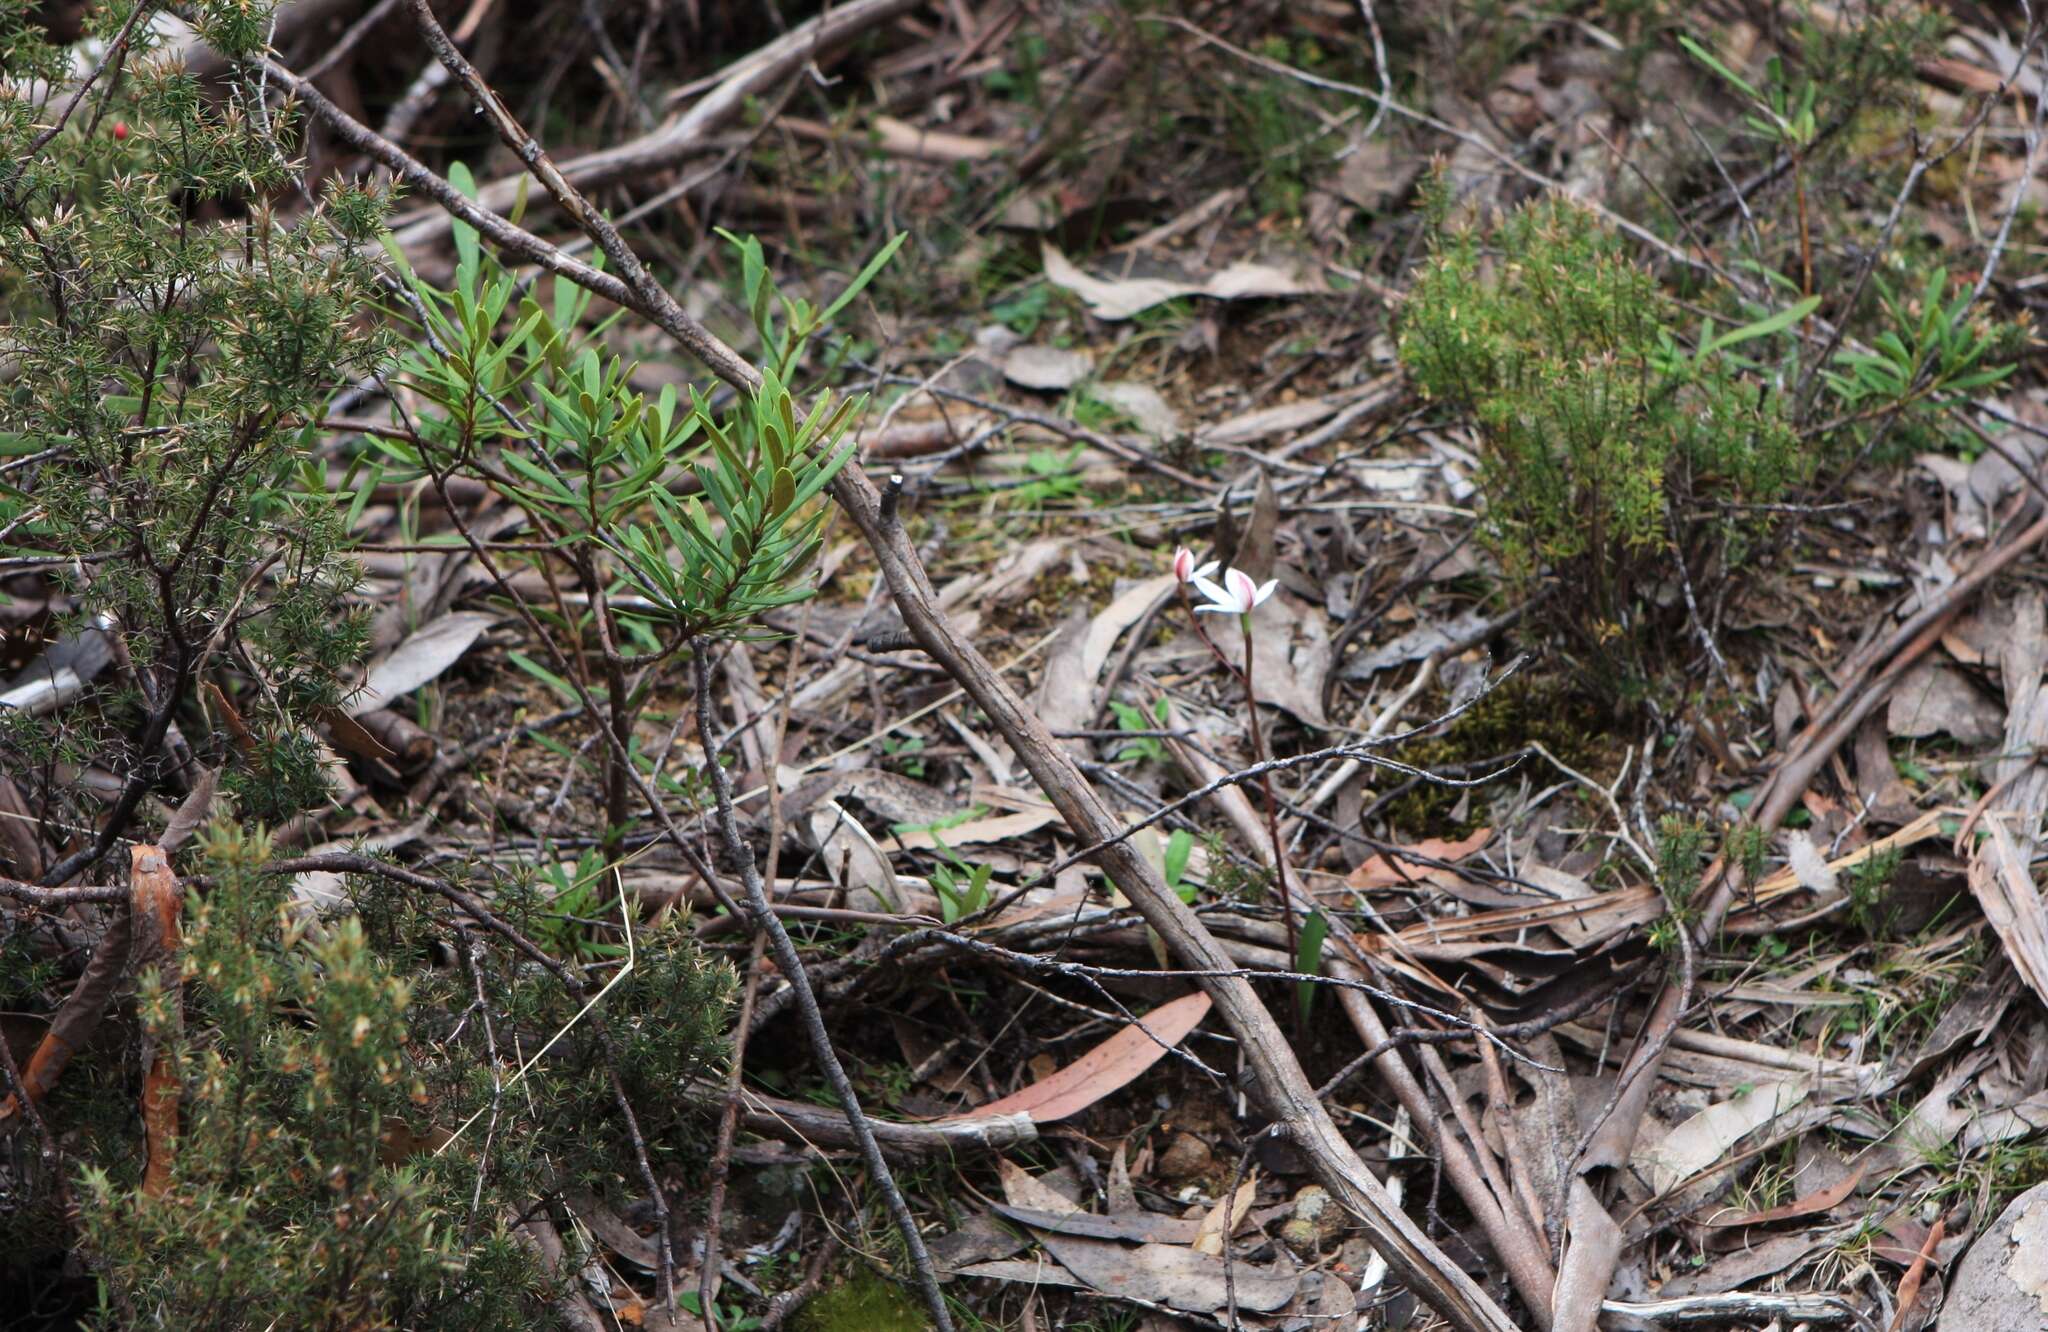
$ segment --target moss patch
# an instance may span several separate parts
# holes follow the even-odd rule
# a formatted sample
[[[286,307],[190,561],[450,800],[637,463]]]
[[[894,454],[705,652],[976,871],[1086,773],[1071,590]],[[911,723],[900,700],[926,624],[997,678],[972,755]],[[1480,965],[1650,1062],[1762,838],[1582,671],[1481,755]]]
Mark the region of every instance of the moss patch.
[[[1448,772],[1451,767],[1508,754],[1533,741],[1583,773],[1596,774],[1614,747],[1602,711],[1563,678],[1519,674],[1478,701],[1442,733],[1420,738],[1401,748],[1393,757],[1426,770]],[[1387,806],[1386,817],[1393,832],[1404,838],[1465,836],[1488,822],[1484,795],[1475,795],[1463,820],[1449,817],[1469,789],[1423,783]]]
[[[804,1307],[792,1324],[800,1332],[927,1332],[931,1325],[921,1305],[902,1286],[865,1270],[816,1297]]]

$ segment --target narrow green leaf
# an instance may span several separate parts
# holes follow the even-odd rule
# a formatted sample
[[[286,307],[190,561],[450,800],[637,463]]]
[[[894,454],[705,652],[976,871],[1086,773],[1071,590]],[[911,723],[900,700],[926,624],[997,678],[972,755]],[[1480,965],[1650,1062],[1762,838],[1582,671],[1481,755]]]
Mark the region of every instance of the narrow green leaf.
[[[1329,931],[1329,921],[1322,911],[1315,911],[1301,924],[1295,968],[1299,972],[1311,975],[1320,975],[1323,950]],[[1306,1021],[1311,1014],[1316,992],[1321,987],[1310,981],[1297,982],[1297,1004],[1301,1018]]]
[[[1710,344],[1703,343],[1702,351],[1720,351],[1741,343],[1775,334],[1807,318],[1821,304],[1821,296],[1812,296],[1764,318],[1714,337]]]
[[[517,666],[546,685],[571,705],[580,701],[578,694],[566,680],[541,665],[522,652],[512,650],[507,653],[508,658]]]
[[[882,268],[896,253],[907,238],[907,233],[899,233],[886,243],[861,271],[854,280],[818,317],[814,325],[829,323],[854,299],[869,285]]]

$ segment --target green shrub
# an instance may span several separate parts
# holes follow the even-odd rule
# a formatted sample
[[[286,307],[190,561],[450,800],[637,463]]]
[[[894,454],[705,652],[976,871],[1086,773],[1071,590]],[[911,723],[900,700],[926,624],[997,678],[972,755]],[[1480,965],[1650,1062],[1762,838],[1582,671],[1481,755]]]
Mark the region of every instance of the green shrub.
[[[531,1253],[519,1223],[581,1188],[626,1207],[648,1195],[641,1159],[668,1184],[701,1172],[708,1121],[678,1089],[719,1057],[737,983],[680,923],[627,926],[613,873],[579,869],[574,897],[480,875],[469,890],[560,963],[543,967],[500,934],[381,879],[348,883],[350,912],[316,923],[291,906],[261,822],[280,822],[329,798],[318,728],[352,688],[369,630],[347,528],[377,477],[366,453],[342,486],[322,456],[330,397],[392,367],[395,346],[376,304],[383,199],[333,182],[287,221],[265,201],[300,199],[296,118],[257,87],[272,5],[212,0],[177,8],[228,61],[229,96],[152,56],[152,30],[74,106],[69,61],[18,3],[0,12],[0,68],[55,92],[0,99],[0,368],[0,544],[50,583],[54,636],[100,621],[126,650],[84,696],[51,715],[0,714],[0,767],[63,834],[98,832],[53,878],[104,884],[119,839],[147,840],[200,767],[224,769],[203,851],[210,884],[190,899],[180,987],[146,978],[67,1069],[43,1110],[62,1152],[0,1197],[0,1285],[66,1268],[68,1294],[96,1290],[101,1327],[550,1327],[557,1280]],[[774,325],[769,390],[716,417],[703,400],[649,402],[626,389],[622,367],[578,343],[581,301],[558,302],[559,334],[510,306],[511,279],[478,260],[471,232],[464,298],[417,290],[434,331],[463,334],[447,360],[517,348],[516,372],[464,362],[450,406],[422,418],[442,467],[495,481],[590,568],[600,588],[662,597],[660,615],[613,621],[615,653],[651,688],[688,638],[745,635],[759,609],[794,599],[850,407],[798,418],[785,384],[831,312],[774,300],[757,245],[746,248],[757,319]],[[65,991],[45,918],[0,903],[0,1003],[19,1013],[49,1013]],[[182,1103],[165,1195],[143,1192],[134,1027],[170,1061]],[[111,767],[124,785],[110,806],[56,779],[59,763]],[[508,441],[544,462],[509,480],[483,454]],[[90,12],[97,36],[110,41],[136,7],[108,2]],[[427,333],[406,367],[423,380],[443,363]],[[704,499],[670,493],[679,464],[691,461]],[[557,485],[603,517],[579,526]],[[710,447],[677,454],[686,421]],[[535,435],[496,418],[504,403]]]
[[[222,828],[207,840],[213,888],[191,915],[183,965],[187,1038],[173,1019],[170,991],[145,982],[141,1003],[146,1023],[171,1056],[183,1087],[183,1124],[167,1194],[154,1198],[141,1191],[132,1153],[112,1151],[83,1171],[80,1224],[100,1282],[103,1326],[513,1328],[543,1317],[547,1281],[498,1215],[469,1219],[471,1195],[454,1164],[405,1162],[387,1145],[429,1098],[407,1019],[412,989],[370,945],[360,921],[349,919],[312,931],[283,904],[289,880],[257,872],[270,853],[269,839]],[[503,1206],[502,1186],[482,1192],[488,1203]]]
[[[1716,506],[1776,500],[1812,466],[1783,415],[1774,387],[1729,353],[1730,347],[1776,334],[1813,307],[1809,302],[1723,334],[1703,333],[1691,351],[1678,345],[1675,304],[1589,212],[1562,198],[1543,198],[1508,214],[1488,236],[1470,227],[1439,228],[1400,328],[1400,356],[1424,394],[1464,413],[1478,434],[1486,509],[1483,533],[1510,578],[1526,585],[1547,571],[1574,597],[1579,626],[1601,641],[1632,620],[1635,594],[1677,539],[1689,542],[1707,528],[1738,538],[1748,530]]]
[[[547,1305],[555,1287],[512,1226],[542,1199],[579,1189],[624,1200],[641,1186],[602,1046],[578,996],[494,935],[472,930],[459,937],[466,957],[447,967],[417,966],[448,933],[445,922],[381,878],[350,881],[352,915],[318,925],[285,901],[289,879],[259,872],[271,855],[269,838],[217,825],[203,846],[213,884],[189,912],[182,1028],[162,987],[144,985],[144,1022],[172,1056],[183,1090],[183,1126],[167,1196],[144,1195],[132,1132],[103,1128],[81,1189],[81,1228],[101,1286],[106,1326],[130,1327],[144,1309],[162,1326],[238,1329],[285,1325],[309,1327],[500,1329],[553,1326]],[[607,995],[620,1087],[636,1107],[651,1165],[664,1177],[702,1167],[705,1125],[677,1090],[719,1055],[737,984],[731,967],[708,958],[685,930],[673,925],[637,931],[634,968]],[[498,897],[508,918],[525,926],[552,904],[511,884]]]
[[[0,354],[16,368],[0,398],[0,520],[10,556],[49,556],[46,574],[77,609],[64,630],[104,615],[126,642],[132,669],[107,673],[84,707],[0,735],[0,768],[29,773],[38,731],[79,730],[94,704],[100,724],[76,738],[130,784],[110,820],[119,835],[165,767],[165,737],[204,678],[220,681],[255,739],[228,784],[261,796],[266,817],[284,819],[325,796],[317,758],[303,741],[308,717],[335,703],[366,642],[367,615],[346,603],[359,574],[342,549],[345,505],[336,503],[309,445],[326,395],[377,366],[384,343],[365,319],[373,273],[357,248],[381,227],[382,201],[351,187],[331,191],[321,211],[285,226],[260,201],[295,188],[294,125],[281,114],[261,124],[239,108],[262,102],[252,87],[236,103],[209,99],[196,78],[164,62],[136,60],[36,153],[26,153],[57,109],[1,98],[0,270],[8,314]],[[197,6],[193,17],[217,48],[239,56],[262,49],[265,27],[244,3]],[[30,26],[0,29],[0,66],[26,74],[61,58]],[[99,811],[74,805],[76,792],[50,792],[73,824],[93,824]],[[94,21],[118,26],[130,6],[103,5]]]

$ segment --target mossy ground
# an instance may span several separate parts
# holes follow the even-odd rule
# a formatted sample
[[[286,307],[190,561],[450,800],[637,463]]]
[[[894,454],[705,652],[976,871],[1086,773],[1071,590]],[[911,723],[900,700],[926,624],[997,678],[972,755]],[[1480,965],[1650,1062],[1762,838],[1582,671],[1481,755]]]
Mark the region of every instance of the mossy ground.
[[[932,1324],[915,1298],[901,1286],[864,1269],[809,1302],[791,1324],[797,1332],[925,1332]]]

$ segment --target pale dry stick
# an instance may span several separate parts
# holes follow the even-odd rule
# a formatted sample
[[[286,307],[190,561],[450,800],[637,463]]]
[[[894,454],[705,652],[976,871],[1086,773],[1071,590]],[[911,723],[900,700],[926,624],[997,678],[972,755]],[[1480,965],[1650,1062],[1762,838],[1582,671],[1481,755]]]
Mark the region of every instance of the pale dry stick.
[[[2013,224],[2033,181],[2044,136],[2044,127],[2048,127],[2048,97],[2036,98],[2035,115],[2031,123],[2020,117],[2027,147],[2021,171],[2016,178],[1996,235],[1971,294],[1972,304],[1982,299],[1994,279],[2008,244]],[[2020,0],[2029,23],[2029,37],[2020,54],[2020,66],[2024,64],[2041,31],[2029,0]],[[2007,82],[2017,77],[2018,66]]]
[[[441,28],[427,0],[407,0],[417,27],[435,55],[465,89],[502,140],[523,162],[579,227],[593,238],[643,305],[695,355],[731,382],[735,373],[751,384],[759,384],[759,375],[729,347],[681,309],[672,296],[648,274],[635,253],[623,241],[610,221],[563,176],[543,146],[523,127]],[[723,370],[717,362],[730,362]]]
[[[1309,826],[1308,816],[1337,795],[1363,771],[1365,765],[1356,759],[1346,759],[1295,808],[1299,811],[1294,821],[1288,845],[1296,844]],[[1418,667],[1414,676],[1402,692],[1370,723],[1365,736],[1366,741],[1381,737],[1404,710],[1428,685],[1434,676],[1441,653],[1430,653]]]
[[[815,1055],[860,1144],[861,1153],[902,1234],[931,1315],[940,1332],[952,1332],[951,1320],[935,1269],[916,1222],[900,1192],[826,1030],[801,959],[788,932],[770,908],[765,886],[750,847],[740,829],[734,807],[731,781],[714,746],[717,732],[711,710],[709,665],[702,642],[698,642],[692,660],[700,738],[706,747],[707,769],[714,794],[717,824],[729,860],[735,862],[756,927],[765,933],[786,980],[798,995],[798,1004]]]
[[[1716,677],[1730,694],[1736,693],[1725,660],[1699,608],[1674,509],[1667,496],[1665,507],[1668,529],[1673,539],[1672,554],[1679,574],[1682,592],[1694,630],[1708,655]]]
[[[1399,1051],[1404,1042],[1385,1026],[1371,1002],[1370,990],[1357,984],[1366,972],[1346,957],[1327,956],[1323,972],[1332,979],[1354,982],[1337,988],[1338,1003],[1364,1043],[1373,1062],[1421,1138],[1495,1250],[1517,1294],[1539,1319],[1546,1320],[1556,1276],[1541,1236],[1530,1232],[1520,1213],[1502,1207],[1463,1141],[1442,1130],[1439,1110]],[[1225,945],[1234,963],[1275,969],[1291,965],[1275,949],[1234,942]],[[1319,1099],[1332,1088],[1317,1091]]]
[[[1626,752],[1621,771],[1612,785],[1604,788],[1588,777],[1565,764],[1539,742],[1527,741],[1525,747],[1546,760],[1564,775],[1601,798],[1615,819],[1618,839],[1626,845],[1641,866],[1654,878],[1658,872],[1656,861],[1629,832],[1628,823],[1615,794],[1625,777],[1635,752],[1632,745]]]
[[[1542,1325],[1546,1327],[1555,1277],[1541,1233],[1528,1227],[1508,1192],[1486,1141],[1462,1110],[1457,1118],[1472,1142],[1470,1152],[1451,1135],[1439,1132],[1440,1121],[1424,1090],[1396,1051],[1403,1042],[1399,1033],[1388,1032],[1368,1000],[1374,996],[1393,1006],[1414,1006],[1359,982],[1371,966],[1371,959],[1356,948],[1348,935],[1340,932],[1332,937],[1343,957],[1325,957],[1324,970],[1339,987],[1340,1002],[1369,1048],[1363,1058],[1376,1063],[1422,1131],[1428,1135],[1455,1189],[1478,1220],[1502,1259],[1512,1284]],[[1259,832],[1242,797],[1222,803],[1249,845],[1259,846]],[[1490,1032],[1480,1042],[1494,1044],[1521,1062],[1527,1059]],[[1200,756],[1182,753],[1200,777],[1208,774],[1208,765]],[[1382,731],[1392,724],[1399,710],[1390,706],[1375,726]],[[1443,1067],[1427,1049],[1420,1056],[1436,1073]],[[1450,1025],[1461,1030],[1469,1025],[1453,1018]],[[1283,965],[1297,965],[1291,954]],[[1332,1089],[1318,1089],[1319,1099]]]
[[[332,43],[320,59],[303,71],[302,78],[315,81],[332,69],[350,54],[361,41],[397,7],[401,0],[379,0]]]
[[[1221,973],[1233,970],[1228,956],[1192,910],[1164,883],[1159,871],[1130,845],[1111,811],[1033,710],[1007,687],[972,644],[961,638],[934,605],[934,593],[894,512],[895,499],[878,494],[862,472],[850,465],[832,483],[835,497],[873,548],[910,633],[972,695],[1076,834],[1100,846],[1099,863],[1186,968]],[[1463,1332],[1513,1332],[1514,1322],[1395,1205],[1320,1104],[1271,1014],[1243,976],[1217,974],[1201,982],[1242,1047],[1256,1078],[1255,1092],[1274,1120],[1286,1124],[1326,1189],[1365,1224],[1369,1239],[1416,1294]]]
[[[1254,640],[1247,611],[1238,616],[1244,649],[1243,667],[1233,664],[1214,641],[1192,605],[1186,580],[1177,583],[1181,605],[1199,638],[1228,673],[1235,676],[1243,689],[1254,763],[1264,764],[1271,756],[1266,750],[1254,686]],[[1275,887],[1291,956],[1299,957],[1296,894],[1293,887],[1294,873],[1289,864],[1278,821],[1278,802],[1269,774],[1262,772],[1259,778],[1266,831],[1270,840]]]
[[[1518,1223],[1524,1220],[1506,1176],[1501,1173],[1500,1163],[1473,1114],[1462,1089],[1458,1086],[1434,1045],[1424,1044],[1417,1048],[1417,1059],[1437,1086],[1455,1121],[1464,1132],[1496,1205],[1504,1215]],[[1550,1325],[1550,1305],[1546,1303],[1534,1311],[1544,1328]],[[1540,1236],[1540,1228],[1528,1233]]]
[[[735,1026],[727,1089],[727,1102],[721,1114],[717,1146],[714,1152],[703,1239],[705,1257],[700,1270],[700,1314],[710,1332],[718,1332],[715,1298],[718,1286],[721,1220],[732,1151],[738,1124],[739,1099],[752,1011],[758,995],[766,936],[756,931],[753,941],[741,1011]],[[800,630],[791,641],[773,733],[763,768],[769,775],[769,837],[764,880],[768,885],[776,882],[783,828],[780,789],[772,777],[785,742],[795,688],[807,638]],[[806,601],[801,615],[807,628],[813,604]]]
[[[871,29],[920,7],[925,0],[851,0],[835,5],[717,73],[707,95],[650,134],[559,163],[559,179],[580,189],[666,169],[685,157],[709,148],[712,133],[745,112],[747,106],[823,55],[839,49]],[[436,211],[414,220],[399,218],[393,232],[400,247],[410,250],[439,240],[448,230],[448,217]],[[522,173],[490,182],[479,188],[477,202],[483,210],[503,214],[517,205],[525,178]]]
[[[1379,96],[1377,108],[1361,134],[1360,141],[1368,141],[1373,137],[1389,110],[1389,105],[1392,101],[1392,83],[1383,34],[1377,17],[1373,0],[1358,0],[1358,6],[1368,30],[1379,82]]]
[[[1507,1084],[1503,1067],[1493,1046],[1487,1042],[1478,1042],[1477,1046],[1486,1077],[1490,1104],[1499,1126],[1514,1192],[1526,1210],[1535,1234],[1542,1235],[1547,1232],[1544,1210],[1526,1163],[1527,1157],[1514,1113],[1514,1101]]]
[[[1123,842],[1144,829],[1160,823],[1221,790],[1253,782],[1272,773],[1336,759],[1353,759],[1438,785],[1471,789],[1492,783],[1513,769],[1523,755],[1519,751],[1500,769],[1475,779],[1449,778],[1387,757],[1375,751],[1398,745],[1425,730],[1450,723],[1515,674],[1527,660],[1526,655],[1515,659],[1484,689],[1417,729],[1369,742],[1349,742],[1299,754],[1265,760],[1234,771],[1223,772],[1194,789],[1121,827],[1111,838],[1080,847],[963,921],[967,924],[995,916],[1026,893],[1052,880],[1063,869],[1096,858],[1111,845]]]
[[[733,1035],[730,1065],[719,1111],[719,1124],[713,1153],[702,1237],[704,1258],[699,1271],[699,1307],[709,1332],[717,1332],[715,1297],[718,1291],[720,1229],[729,1177],[731,1156],[739,1125],[746,1052],[751,1030],[751,1019],[759,993],[766,942],[765,934],[754,932],[740,1008]]]
[[[1563,1069],[1534,1062],[1509,1046],[1490,1028],[1426,1004],[1401,998],[1372,984],[1348,977],[1324,976],[1290,969],[1291,963],[1253,967],[1236,965],[1221,973],[1181,968],[1123,968],[1042,957],[939,927],[918,929],[891,942],[877,958],[878,963],[937,944],[1034,973],[1055,975],[1093,986],[1118,1012],[1119,1017],[1203,1074],[1216,1073],[1192,1054],[1179,1053],[1153,1035],[1145,1023],[1098,983],[1102,980],[1247,978],[1295,984],[1316,984],[1357,991],[1448,1025],[1464,1037],[1506,1052],[1509,1057],[1547,1072],[1562,1073]]]
[[[1144,20],[1177,27],[1245,62],[1312,87],[1370,100],[1396,115],[1474,147],[1525,180],[1551,190],[1571,195],[1569,188],[1561,182],[1530,167],[1481,136],[1414,109],[1392,97],[1366,87],[1320,76],[1245,49],[1174,15],[1144,15]],[[1607,223],[1687,269],[1711,272],[1711,265],[1689,255],[1646,228],[1623,217],[1593,199],[1578,198],[1578,203],[1601,216]]]

